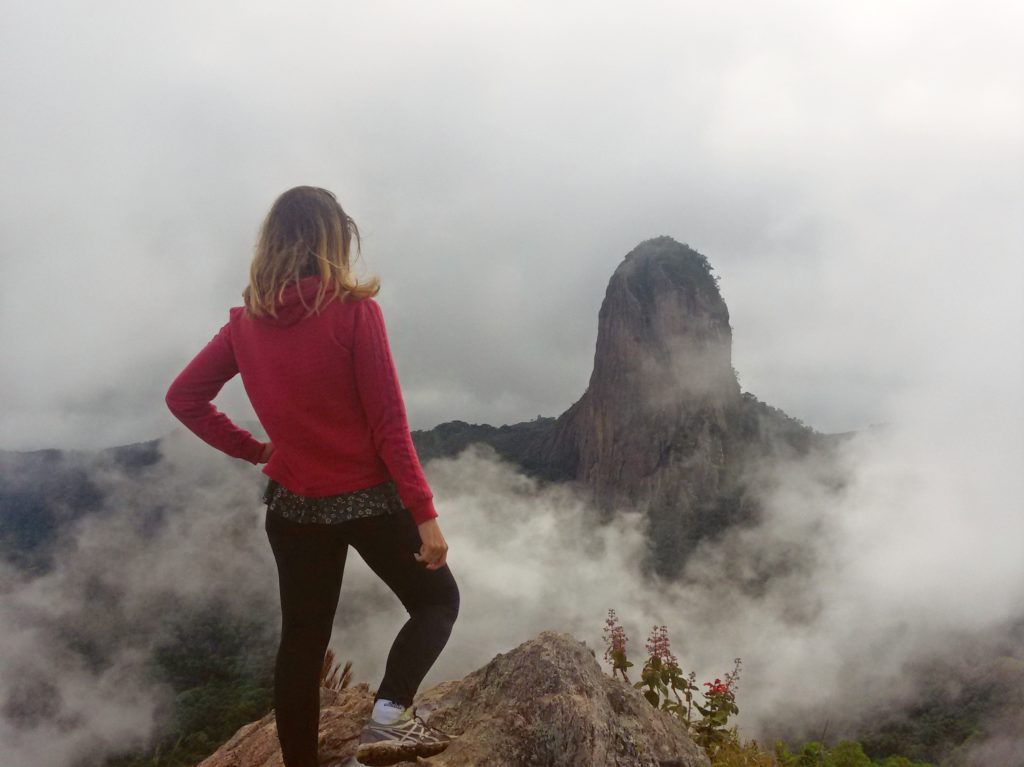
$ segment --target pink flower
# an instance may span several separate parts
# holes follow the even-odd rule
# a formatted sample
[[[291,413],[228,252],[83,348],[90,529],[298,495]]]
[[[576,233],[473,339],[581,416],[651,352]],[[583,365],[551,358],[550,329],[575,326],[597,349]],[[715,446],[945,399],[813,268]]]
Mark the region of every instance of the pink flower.
[[[608,610],[609,615],[605,622],[605,627],[603,631],[607,646],[604,656],[606,661],[613,662],[612,652],[620,652],[625,654],[627,638],[623,627],[618,623],[618,619],[613,609]]]
[[[659,626],[655,625],[652,630],[646,643],[646,649],[651,656],[661,659],[665,664],[678,665],[677,660],[670,648],[667,632],[667,627],[663,625]]]

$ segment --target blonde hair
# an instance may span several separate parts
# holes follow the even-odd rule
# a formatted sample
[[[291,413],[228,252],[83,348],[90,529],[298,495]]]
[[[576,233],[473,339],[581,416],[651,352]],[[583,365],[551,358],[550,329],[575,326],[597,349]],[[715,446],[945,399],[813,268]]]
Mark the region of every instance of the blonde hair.
[[[342,208],[332,192],[317,187],[299,186],[285,192],[277,198],[262,224],[250,270],[250,280],[242,295],[246,309],[253,316],[270,315],[276,317],[276,308],[286,287],[306,277],[320,275],[320,286],[311,307],[301,302],[312,312],[317,312],[326,301],[335,298],[344,301],[350,294],[354,300],[375,296],[380,290],[380,279],[374,275],[362,284],[354,278],[350,262],[350,246],[354,234],[358,251],[361,255],[361,240],[355,222]]]

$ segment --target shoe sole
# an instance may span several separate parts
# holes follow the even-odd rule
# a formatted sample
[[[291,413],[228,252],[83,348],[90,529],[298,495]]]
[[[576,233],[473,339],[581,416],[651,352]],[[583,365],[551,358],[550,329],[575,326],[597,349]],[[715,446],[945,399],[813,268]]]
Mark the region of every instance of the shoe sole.
[[[432,757],[447,749],[450,743],[409,743],[403,744],[385,741],[377,743],[360,745],[357,750],[355,758],[357,763],[371,767],[382,767],[404,761],[413,760],[417,757]]]

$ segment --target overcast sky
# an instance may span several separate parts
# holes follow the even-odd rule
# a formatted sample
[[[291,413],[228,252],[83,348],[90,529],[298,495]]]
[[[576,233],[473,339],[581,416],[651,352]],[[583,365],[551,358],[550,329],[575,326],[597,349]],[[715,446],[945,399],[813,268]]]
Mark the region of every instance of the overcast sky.
[[[477,450],[427,464],[466,605],[457,632],[427,683],[459,677],[545,628],[563,628],[597,645],[606,608],[618,608],[637,653],[650,623],[667,623],[686,665],[712,676],[744,657],[743,720],[747,729],[803,706],[816,728],[842,705],[891,706],[897,669],[967,633],[995,635],[1022,605],[1024,317],[1024,9],[1018,2],[872,2],[556,3],[0,3],[0,87],[4,108],[0,128],[0,448],[108,446],[167,434],[177,426],[162,402],[168,383],[225,321],[240,297],[258,224],[277,194],[296,184],[316,184],[334,190],[364,233],[363,271],[383,277],[383,306],[414,429],[453,419],[501,424],[561,413],[583,393],[591,372],[600,302],[614,268],[639,241],[667,234],[707,255],[719,276],[734,330],[734,362],[743,388],[824,432],[897,424],[852,443],[843,457],[850,481],[840,499],[825,495],[811,465],[793,467],[765,486],[765,524],[697,551],[680,586],[657,586],[638,576],[643,520],[625,515],[598,529],[559,487],[544,490]],[[151,691],[132,648],[99,678],[51,638],[67,625],[107,631],[83,591],[96,576],[123,592],[124,619],[146,626],[166,589],[197,599],[220,591],[274,613],[273,568],[256,499],[259,471],[177,432],[163,444],[163,461],[135,482],[98,472],[111,494],[106,514],[83,519],[51,574],[29,582],[2,567],[13,586],[1,596],[0,692],[33,673],[57,683],[81,725],[71,731],[33,730],[16,742],[0,721],[0,748],[44,766],[61,765],[98,737],[120,746],[148,728]],[[366,610],[365,624],[340,620],[335,644],[373,684],[381,671],[381,637],[403,617],[394,602],[390,616]],[[809,560],[757,600],[718,578],[723,569],[795,557],[794,540]],[[136,508],[154,496],[186,511],[155,542],[141,540]],[[353,556],[345,599],[352,609],[379,604],[380,586]],[[251,418],[237,380],[217,403],[241,421]]]
[[[734,361],[743,389],[826,432],[899,419],[898,407],[937,380],[975,388],[979,408],[997,410],[1018,397],[1022,382],[1024,203],[1022,5],[1011,2],[542,3],[400,2],[215,3],[57,3],[4,2],[0,41],[0,195],[0,400],[0,448],[104,446],[157,437],[176,427],[162,400],[170,380],[226,320],[228,307],[239,303],[258,223],[277,194],[294,185],[313,183],[333,190],[364,232],[362,271],[383,277],[381,296],[413,429],[453,419],[500,424],[560,414],[583,393],[591,372],[599,307],[612,270],[636,243],[665,233],[707,255],[719,276],[734,328]],[[234,418],[252,418],[236,380],[218,401]]]

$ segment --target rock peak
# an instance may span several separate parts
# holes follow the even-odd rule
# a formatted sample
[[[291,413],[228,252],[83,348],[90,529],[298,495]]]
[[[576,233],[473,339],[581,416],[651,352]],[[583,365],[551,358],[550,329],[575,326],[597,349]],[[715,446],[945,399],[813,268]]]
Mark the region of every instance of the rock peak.
[[[638,258],[646,257],[665,252],[682,252],[694,254],[700,258],[706,260],[704,256],[700,254],[686,243],[681,243],[669,235],[660,235],[643,241],[637,245],[624,257],[624,261],[629,261]]]
[[[600,312],[593,371],[585,394],[559,418],[541,456],[587,488],[594,506],[607,518],[618,508],[646,508],[654,531],[653,554],[662,574],[672,574],[703,531],[712,528],[718,515],[718,500],[726,490],[731,437],[744,403],[731,358],[732,335],[729,314],[706,256],[666,235],[644,240],[627,254],[610,278]]]
[[[669,291],[680,291],[690,294],[702,293],[712,300],[716,314],[721,315],[728,327],[728,312],[719,292],[718,281],[707,258],[687,244],[678,242],[670,236],[663,235],[643,241],[629,252],[615,270],[609,283],[609,293],[616,282],[624,282],[624,288],[635,296],[643,304],[653,308],[652,299],[658,293]]]

